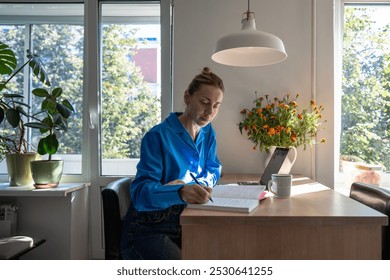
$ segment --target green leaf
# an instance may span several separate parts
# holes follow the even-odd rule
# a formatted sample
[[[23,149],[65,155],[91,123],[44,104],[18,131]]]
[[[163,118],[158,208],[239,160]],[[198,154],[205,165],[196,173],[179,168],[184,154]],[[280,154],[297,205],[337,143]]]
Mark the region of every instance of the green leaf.
[[[49,128],[50,127],[46,124],[41,122],[30,122],[23,124],[27,127],[30,127],[36,129],[41,129],[48,130]]]
[[[72,111],[67,107],[62,104],[58,103],[57,106],[57,108],[62,117],[65,117],[63,118],[68,119],[72,113]]]
[[[62,105],[66,106],[67,108],[73,112],[75,112],[74,108],[71,103],[67,100],[66,99],[62,101]]]
[[[19,125],[20,119],[20,115],[18,111],[15,109],[11,108],[7,110],[6,111],[6,118],[7,120],[13,128],[15,128]]]
[[[53,97],[56,98],[60,97],[62,94],[63,93],[62,88],[58,87],[58,88],[53,89],[52,94]]]
[[[20,114],[25,115],[23,116],[29,117],[29,114],[24,110],[22,106],[17,106],[16,109],[19,113]],[[22,105],[27,105],[23,103]]]
[[[32,91],[32,92],[35,96],[49,98],[47,97],[51,97],[51,96],[47,90],[43,88],[37,88],[33,90]]]
[[[52,116],[49,114],[48,113],[47,117],[42,120],[42,123],[45,123],[49,128],[54,126],[55,123]]]
[[[45,155],[47,153],[44,146],[44,143],[45,141],[43,137],[42,140],[41,138],[38,144],[38,148],[37,150],[40,155]]]
[[[24,96],[19,94],[9,94],[5,93],[4,92],[3,97],[8,98],[24,98]]]
[[[66,124],[63,122],[60,123],[56,125],[56,130],[61,131],[67,132],[68,131],[68,127],[67,124]]]
[[[54,112],[56,108],[57,104],[54,100],[50,99],[45,99],[42,103],[42,105],[41,109],[44,111]]]
[[[22,106],[29,108],[31,107],[27,104],[23,102],[17,101],[14,100],[13,102],[14,104],[18,104],[21,105],[16,108],[18,108]]]
[[[62,117],[59,115],[58,114],[56,119],[55,117],[55,125],[57,130],[63,131],[67,131],[68,129],[67,120]]]
[[[14,53],[10,48],[9,46],[1,42],[0,43],[0,74],[6,75],[10,75],[15,69],[17,65],[17,61]]]
[[[30,60],[29,65],[31,68],[34,75],[42,82],[46,85],[49,86],[51,86],[48,76],[45,69],[44,69],[42,61],[39,59],[38,55],[33,54],[29,51],[31,50],[27,50],[27,56]]]
[[[5,113],[3,109],[3,108],[0,107],[0,125],[4,119],[5,115]]]
[[[53,135],[48,135],[48,136],[44,138],[44,148],[47,153],[51,155],[56,153],[58,149],[59,143],[55,134],[51,134]]]

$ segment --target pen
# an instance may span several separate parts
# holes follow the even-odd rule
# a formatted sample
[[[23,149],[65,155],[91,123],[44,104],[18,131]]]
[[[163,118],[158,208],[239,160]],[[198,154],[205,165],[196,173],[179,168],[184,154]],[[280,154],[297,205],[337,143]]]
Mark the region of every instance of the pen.
[[[190,173],[189,171],[190,175],[195,182],[196,184],[201,185],[200,183],[196,178],[191,172]],[[212,202],[213,202],[212,198],[210,196],[209,200]]]

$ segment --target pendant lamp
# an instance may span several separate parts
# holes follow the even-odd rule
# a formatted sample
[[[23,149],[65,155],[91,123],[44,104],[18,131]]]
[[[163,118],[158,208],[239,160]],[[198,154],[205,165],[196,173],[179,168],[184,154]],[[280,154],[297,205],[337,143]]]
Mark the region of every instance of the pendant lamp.
[[[211,56],[212,60],[218,63],[233,66],[248,67],[270,65],[283,61],[287,58],[287,54],[285,51],[284,45],[281,39],[272,34],[257,30],[255,22],[255,13],[250,11],[250,2],[248,1],[248,8],[247,12],[243,13],[242,24],[242,30],[225,36],[221,38],[217,41],[215,50],[213,55]]]

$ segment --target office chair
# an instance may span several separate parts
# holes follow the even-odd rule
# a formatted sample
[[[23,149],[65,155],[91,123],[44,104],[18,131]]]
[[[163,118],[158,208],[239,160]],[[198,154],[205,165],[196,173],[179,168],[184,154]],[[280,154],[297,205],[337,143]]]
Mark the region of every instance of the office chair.
[[[16,260],[30,251],[44,243],[46,241],[45,239],[28,237],[29,236],[12,236],[8,237],[0,238],[0,260]]]
[[[120,247],[122,224],[123,220],[126,215],[130,202],[130,186],[133,179],[127,178],[122,178],[109,183],[102,191],[103,211],[104,221],[105,259],[121,259]]]
[[[350,198],[354,199],[390,217],[390,191],[371,185],[359,182],[354,182],[351,186],[350,194]],[[382,259],[390,260],[390,225],[382,226]]]

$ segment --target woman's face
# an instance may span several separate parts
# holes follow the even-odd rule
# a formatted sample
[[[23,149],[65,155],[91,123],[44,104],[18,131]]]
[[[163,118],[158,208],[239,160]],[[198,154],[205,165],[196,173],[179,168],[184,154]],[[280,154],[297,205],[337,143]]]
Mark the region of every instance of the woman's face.
[[[192,96],[186,91],[184,96],[185,102],[187,106],[187,111],[190,117],[197,125],[202,127],[206,125],[212,121],[216,116],[218,112],[222,102],[223,98],[223,94],[222,90],[216,87],[209,85],[202,85],[199,90],[195,92]]]

